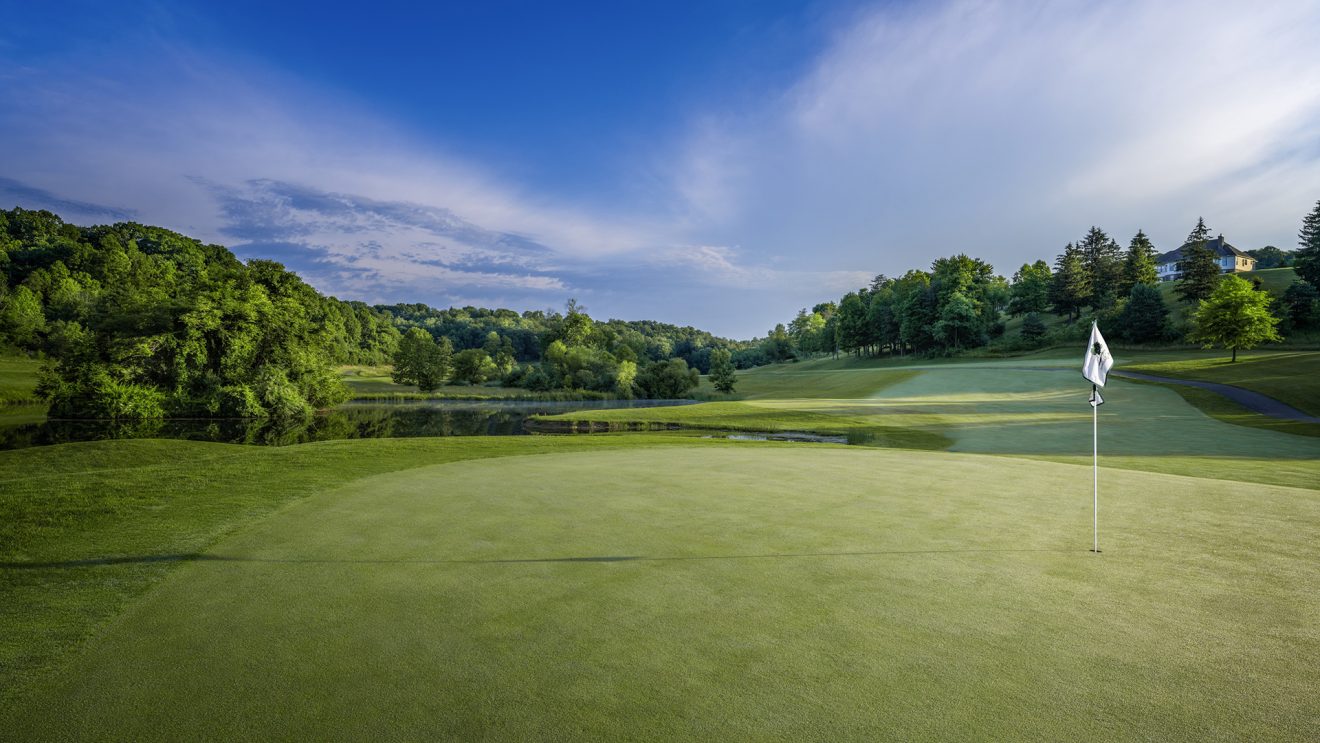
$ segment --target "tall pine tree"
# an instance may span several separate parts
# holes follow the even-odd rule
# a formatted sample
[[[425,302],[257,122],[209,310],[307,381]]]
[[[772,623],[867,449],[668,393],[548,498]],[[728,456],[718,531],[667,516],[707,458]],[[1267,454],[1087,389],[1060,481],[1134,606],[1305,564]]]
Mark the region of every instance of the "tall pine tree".
[[[1210,231],[1202,218],[1198,217],[1198,222],[1188,237],[1183,247],[1180,261],[1181,281],[1175,290],[1183,301],[1198,302],[1209,297],[1217,285],[1220,277],[1220,269],[1215,253],[1207,247],[1207,243],[1210,238]]]
[[[1084,301],[1096,310],[1110,307],[1116,302],[1122,277],[1122,259],[1120,246],[1103,231],[1093,225],[1078,246],[1086,270],[1089,275],[1090,291]]]
[[[1067,316],[1071,321],[1091,295],[1091,286],[1090,275],[1084,262],[1080,249],[1072,243],[1068,243],[1063,254],[1057,257],[1050,293],[1050,300],[1056,314]]]
[[[1139,284],[1153,285],[1158,283],[1158,279],[1155,260],[1156,252],[1152,243],[1142,230],[1132,238],[1123,266],[1122,282],[1120,288],[1121,293],[1125,295],[1130,294],[1133,287]]]
[[[1315,208],[1304,218],[1302,228],[1299,234],[1299,241],[1300,249],[1295,252],[1294,266],[1297,273],[1301,278],[1320,290],[1320,201],[1318,201]]]

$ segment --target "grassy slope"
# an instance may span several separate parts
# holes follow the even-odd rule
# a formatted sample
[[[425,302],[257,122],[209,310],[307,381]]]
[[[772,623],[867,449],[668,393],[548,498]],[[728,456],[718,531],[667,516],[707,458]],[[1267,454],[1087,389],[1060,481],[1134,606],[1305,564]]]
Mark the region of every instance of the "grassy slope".
[[[1289,267],[1239,273],[1234,274],[1249,282],[1260,280],[1262,289],[1276,296],[1281,296],[1297,277],[1294,269]],[[1194,304],[1183,302],[1175,291],[1180,282],[1162,282],[1157,285],[1167,306],[1170,310],[1170,319],[1176,324],[1189,320]]]
[[[1267,395],[1313,415],[1320,415],[1320,352],[1305,352],[1254,351],[1240,353],[1238,363],[1231,363],[1223,352],[1186,353],[1174,355],[1154,353],[1150,354],[1132,354],[1134,363],[1123,367],[1131,370],[1157,375],[1221,383],[1245,388]]]
[[[0,405],[19,403],[37,403],[34,393],[37,382],[37,373],[41,365],[40,361],[23,357],[0,356]]]
[[[1310,537],[1320,528],[1320,492],[1107,470],[1102,556],[1088,554],[1090,492],[1087,468],[995,457],[859,449],[706,447],[584,452],[422,468],[369,478],[294,505],[223,542],[161,584],[41,692],[8,729],[26,740],[115,737],[119,739],[522,740],[1230,739],[1302,740],[1313,734],[1320,712],[1312,677],[1320,655],[1320,584]],[[626,561],[563,560],[632,556]]]
[[[392,382],[390,366],[340,366],[340,374],[355,398],[399,397],[404,398],[462,399],[483,398],[524,397],[532,394],[527,389],[462,385],[446,385],[430,393],[423,393],[414,385],[400,385]]]

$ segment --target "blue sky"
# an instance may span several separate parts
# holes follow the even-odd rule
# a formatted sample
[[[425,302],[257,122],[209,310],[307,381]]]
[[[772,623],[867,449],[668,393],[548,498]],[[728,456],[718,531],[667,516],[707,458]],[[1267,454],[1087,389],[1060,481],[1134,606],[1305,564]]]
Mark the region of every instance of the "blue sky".
[[[81,224],[129,219],[162,225],[229,246],[242,256],[281,259],[327,293],[366,301],[546,308],[576,296],[594,316],[665,320],[742,338],[759,335],[805,306],[959,251],[983,257],[1008,276],[1023,262],[1053,256],[1096,223],[1124,243],[1141,227],[1164,249],[1175,248],[1200,215],[1238,247],[1294,246],[1301,218],[1320,196],[1320,5],[1313,2],[962,2],[442,3],[422,11],[410,4],[0,2],[0,206],[48,207]]]

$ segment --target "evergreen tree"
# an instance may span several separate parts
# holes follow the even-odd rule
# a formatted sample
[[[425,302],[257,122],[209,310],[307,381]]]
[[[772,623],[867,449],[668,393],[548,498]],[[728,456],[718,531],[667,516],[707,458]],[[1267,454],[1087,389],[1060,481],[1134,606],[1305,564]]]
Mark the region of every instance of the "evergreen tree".
[[[1035,312],[1031,312],[1025,317],[1020,333],[1023,340],[1032,342],[1036,341],[1045,336],[1047,329],[1042,319],[1039,314]]]
[[[1221,272],[1217,257],[1203,240],[1184,246],[1179,264],[1182,274],[1178,285],[1175,290],[1183,301],[1196,302],[1208,298],[1220,281]]]
[[[1288,325],[1292,328],[1305,328],[1316,324],[1320,319],[1320,291],[1313,285],[1305,281],[1295,280],[1285,292],[1282,299],[1282,305],[1287,314]]]
[[[1068,243],[1063,254],[1057,257],[1051,288],[1050,300],[1055,312],[1072,320],[1091,295],[1090,275],[1085,266],[1081,252],[1073,243]]]
[[[711,354],[710,379],[716,390],[725,393],[733,393],[736,383],[736,376],[729,351],[722,349],[714,349]]]
[[[1320,290],[1320,201],[1318,201],[1314,209],[1304,217],[1302,228],[1299,234],[1299,241],[1300,249],[1294,253],[1294,266],[1298,276]]]
[[[1130,243],[1124,262],[1122,280],[1119,291],[1124,295],[1130,294],[1134,286],[1139,284],[1155,285],[1158,281],[1156,266],[1156,252],[1152,243],[1143,231],[1139,230]]]
[[[1276,329],[1279,320],[1270,313],[1269,306],[1271,299],[1268,293],[1254,290],[1250,283],[1234,275],[1228,275],[1221,280],[1208,298],[1202,301],[1193,315],[1194,328],[1188,339],[1206,347],[1221,346],[1232,351],[1231,361],[1235,362],[1238,349],[1250,349],[1262,343],[1282,340]]]
[[[1202,217],[1198,217],[1198,222],[1185,240],[1184,245],[1204,244],[1210,239],[1211,231],[1205,223]]]
[[[1083,300],[1095,310],[1109,308],[1116,302],[1122,278],[1122,256],[1120,246],[1103,231],[1093,225],[1077,247],[1089,278],[1090,290]]]
[[[1133,286],[1121,313],[1118,318],[1119,335],[1125,340],[1136,343],[1143,343],[1162,340],[1168,336],[1168,311],[1158,287],[1147,283],[1138,283]]]

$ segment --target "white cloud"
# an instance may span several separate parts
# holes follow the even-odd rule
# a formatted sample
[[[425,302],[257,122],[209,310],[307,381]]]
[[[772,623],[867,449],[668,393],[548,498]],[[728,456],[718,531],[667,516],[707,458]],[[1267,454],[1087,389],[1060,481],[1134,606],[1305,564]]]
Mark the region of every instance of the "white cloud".
[[[851,19],[798,84],[760,108],[704,117],[691,138],[680,186],[714,230],[765,250],[795,255],[797,265],[835,268],[867,265],[890,273],[925,265],[936,256],[963,250],[988,257],[1006,271],[1025,259],[1051,255],[1095,222],[1125,239],[1142,226],[1164,245],[1182,238],[1199,214],[1249,248],[1272,240],[1282,245],[1318,194],[1320,153],[1297,148],[1320,133],[1320,6],[1313,2],[1213,3],[952,2],[876,9]]]
[[[431,140],[383,119],[344,91],[325,90],[231,52],[210,55],[146,37],[126,56],[122,44],[64,59],[0,66],[0,176],[14,184],[5,193],[42,195],[76,221],[98,221],[115,212],[288,261],[324,290],[364,300],[556,306],[573,294],[604,316],[653,317],[739,335],[758,333],[802,307],[862,286],[876,273],[897,274],[957,251],[985,257],[1007,274],[1022,262],[1052,255],[1095,223],[1123,241],[1142,227],[1164,248],[1182,238],[1200,214],[1241,247],[1291,246],[1300,219],[1320,193],[1320,4],[1292,1],[1263,4],[1171,2],[1000,2],[989,0],[871,7],[847,16],[799,80],[783,89],[736,97],[741,107],[691,112],[691,128],[677,149],[652,142],[645,151],[618,155],[664,177],[631,203],[613,193],[596,204],[531,192]]]

